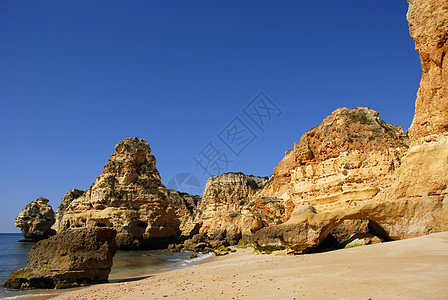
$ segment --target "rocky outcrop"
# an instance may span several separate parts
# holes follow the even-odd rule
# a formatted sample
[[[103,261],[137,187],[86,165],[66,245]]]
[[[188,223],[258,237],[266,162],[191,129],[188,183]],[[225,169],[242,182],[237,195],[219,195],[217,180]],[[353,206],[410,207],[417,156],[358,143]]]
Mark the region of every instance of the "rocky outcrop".
[[[56,233],[51,227],[55,222],[55,218],[54,213],[52,207],[48,204],[49,200],[41,197],[36,200],[30,203],[22,210],[19,213],[15,220],[15,226],[21,228],[22,234],[25,239],[21,241],[37,241],[48,238],[50,236]]]
[[[115,237],[116,231],[111,228],[78,228],[60,232],[56,235],[45,240],[38,242],[31,250],[28,256],[28,264],[25,268],[14,271],[4,286],[9,288],[20,289],[32,287],[35,288],[66,288],[79,286],[89,284],[108,282],[108,276],[111,270],[116,249]]]
[[[280,163],[274,168],[274,172],[267,185],[255,196],[276,198],[284,203],[287,217],[291,215],[292,211],[302,203],[307,202],[320,211],[331,211],[343,207],[347,209],[356,207],[371,199],[380,191],[391,185],[391,176],[401,164],[401,159],[408,150],[409,138],[400,126],[390,125],[381,120],[378,113],[368,108],[359,107],[354,109],[340,108],[335,111],[318,126],[305,133],[292,151],[288,150]]]
[[[237,242],[241,237],[248,236],[263,226],[261,217],[254,214],[249,209],[255,205],[249,199],[260,189],[267,179],[262,177],[258,177],[241,173],[227,173],[222,175],[211,177],[207,182],[203,195],[202,200],[198,206],[194,221],[197,227],[199,227],[199,233],[206,235],[212,240],[225,240],[232,245]]]
[[[199,196],[168,189],[168,195],[171,202],[173,206],[175,217],[175,226],[179,229],[180,235],[181,240],[188,238],[199,232],[199,226],[194,220],[195,215],[197,206],[201,201],[202,198]]]
[[[448,3],[440,0],[410,0],[408,16],[411,35],[414,39],[421,58],[423,74],[417,98],[414,118],[410,129],[411,141],[409,150],[403,158],[407,143],[406,138],[396,127],[378,123],[385,130],[380,137],[361,139],[366,146],[363,152],[359,151],[355,138],[346,145],[341,142],[341,134],[337,127],[331,128],[331,133],[327,134],[325,129],[329,122],[324,121],[322,125],[306,134],[292,152],[288,152],[285,158],[274,171],[274,177],[267,191],[282,197],[294,197],[305,200],[316,206],[317,213],[308,210],[296,212],[285,224],[262,229],[253,235],[253,241],[262,245],[288,244],[298,253],[305,252],[318,246],[333,232],[338,238],[347,240],[348,232],[366,234],[373,232],[383,239],[403,239],[448,230],[448,210],[446,205],[448,197],[448,110],[448,62],[445,57],[448,47]],[[351,184],[356,190],[344,192],[345,177],[341,176],[331,179],[338,167],[343,167],[342,175],[347,176],[355,170],[356,180]],[[348,162],[349,169],[343,164],[336,164],[342,156],[336,149],[345,149],[347,156],[357,153]],[[366,191],[365,200],[351,206],[352,194]],[[368,118],[361,117],[357,122],[369,125]],[[365,133],[368,128],[357,124],[358,128]],[[372,178],[367,178],[364,170],[369,170]],[[375,192],[370,190],[375,186],[380,188]],[[364,156],[360,161],[357,157],[358,153]],[[354,132],[348,127],[345,133]],[[379,145],[374,144],[376,140],[380,141]]]
[[[414,118],[411,126],[409,130],[413,145],[417,145],[430,141],[433,136],[442,135],[446,135],[448,128],[448,60],[446,56],[448,51],[448,3],[444,0],[409,0],[409,7],[407,18],[409,23],[410,33],[415,42],[415,47],[420,55],[422,70],[422,77],[416,100]]]
[[[60,228],[61,224],[60,224],[64,213],[66,209],[70,204],[72,201],[84,195],[85,191],[80,190],[76,189],[71,189],[65,194],[61,200],[61,204],[59,206],[57,211],[56,212],[55,216],[56,222],[55,220],[54,228],[56,229]]]
[[[390,200],[401,201],[410,201],[419,200],[423,202],[432,201],[431,207],[440,208],[431,212],[437,220],[433,227],[425,229],[435,231],[448,230],[448,210],[442,206],[448,197],[448,171],[447,167],[448,159],[448,61],[445,56],[448,49],[448,5],[446,1],[434,0],[414,0],[409,2],[408,18],[411,35],[415,41],[416,47],[420,54],[422,69],[422,77],[416,101],[414,118],[409,131],[411,135],[411,147],[407,155],[403,158],[402,165],[393,176],[394,184],[388,189],[379,194],[375,200],[380,201]],[[414,224],[422,229],[427,224]]]
[[[332,233],[339,239],[341,244],[349,242],[354,235],[361,233],[369,233],[380,238],[379,240],[393,240],[419,236],[439,231],[439,219],[433,213],[441,210],[441,204],[428,199],[410,199],[408,200],[393,200],[381,202],[373,202],[348,210],[337,210],[330,212],[315,213],[309,210],[300,210],[292,215],[286,223],[280,225],[263,228],[255,233],[251,238],[253,242],[261,246],[275,247],[281,245],[287,245],[296,253],[305,253],[317,248]],[[348,219],[354,221],[343,224]]]
[[[179,204],[172,201],[165,186],[161,182],[160,175],[156,168],[156,161],[147,142],[138,138],[127,138],[117,144],[115,148],[116,152],[112,154],[102,173],[91,187],[81,196],[72,200],[69,205],[65,208],[58,224],[58,230],[63,230],[68,228],[101,226],[106,227],[114,227],[117,231],[117,244],[119,248],[126,249],[149,248],[164,248],[170,243],[176,241],[180,233],[179,227],[181,222],[176,214],[180,210]],[[186,217],[182,214],[181,219]]]

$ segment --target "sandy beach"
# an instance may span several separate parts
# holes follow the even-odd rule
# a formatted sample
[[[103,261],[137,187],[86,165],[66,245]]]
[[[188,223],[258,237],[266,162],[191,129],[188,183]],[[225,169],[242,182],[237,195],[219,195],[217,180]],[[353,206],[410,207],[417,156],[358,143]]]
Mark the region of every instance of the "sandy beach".
[[[136,281],[98,285],[59,294],[54,299],[448,299],[448,232],[444,232],[411,239],[322,253],[292,256],[262,255],[254,255],[251,248],[241,249],[226,256],[212,258],[208,261],[193,267],[160,273],[144,279]]]

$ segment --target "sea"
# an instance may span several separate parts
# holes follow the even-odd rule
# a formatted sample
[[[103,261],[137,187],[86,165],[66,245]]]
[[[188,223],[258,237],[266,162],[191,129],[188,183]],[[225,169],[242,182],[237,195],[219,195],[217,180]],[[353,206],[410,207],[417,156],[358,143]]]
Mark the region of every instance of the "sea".
[[[130,251],[118,250],[115,256],[113,266],[109,278],[109,282],[116,282],[138,280],[154,274],[160,272],[193,266],[203,261],[211,256],[211,254],[198,254],[197,258],[189,259],[193,253],[189,251],[173,253],[167,250],[146,250]],[[18,242],[23,238],[21,234],[9,233],[0,233],[0,284],[6,282],[12,271],[26,266],[28,254],[31,248],[36,243],[28,243]],[[61,290],[44,290],[40,289],[18,290],[13,290],[0,287],[0,299],[47,299],[57,294],[61,293]]]

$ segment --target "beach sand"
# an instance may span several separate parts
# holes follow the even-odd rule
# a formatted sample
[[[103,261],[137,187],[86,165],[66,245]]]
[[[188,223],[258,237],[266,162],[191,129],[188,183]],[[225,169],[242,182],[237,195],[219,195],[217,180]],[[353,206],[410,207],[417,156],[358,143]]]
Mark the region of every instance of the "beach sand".
[[[252,255],[252,248],[241,249],[226,256],[212,258],[208,261],[193,267],[155,274],[148,278],[137,281],[98,285],[63,293],[52,299],[266,299],[448,299],[448,231],[417,238],[321,253],[291,256],[263,255]]]

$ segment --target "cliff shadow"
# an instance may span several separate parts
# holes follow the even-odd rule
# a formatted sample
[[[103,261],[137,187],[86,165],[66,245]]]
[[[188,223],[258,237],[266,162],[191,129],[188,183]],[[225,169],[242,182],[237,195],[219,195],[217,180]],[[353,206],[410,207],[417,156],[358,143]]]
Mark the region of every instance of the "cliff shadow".
[[[352,218],[346,218],[336,223],[326,236],[323,239],[319,246],[310,252],[325,252],[349,247],[351,243],[358,239],[363,244],[372,244],[392,241],[387,231],[376,222],[370,219]]]

